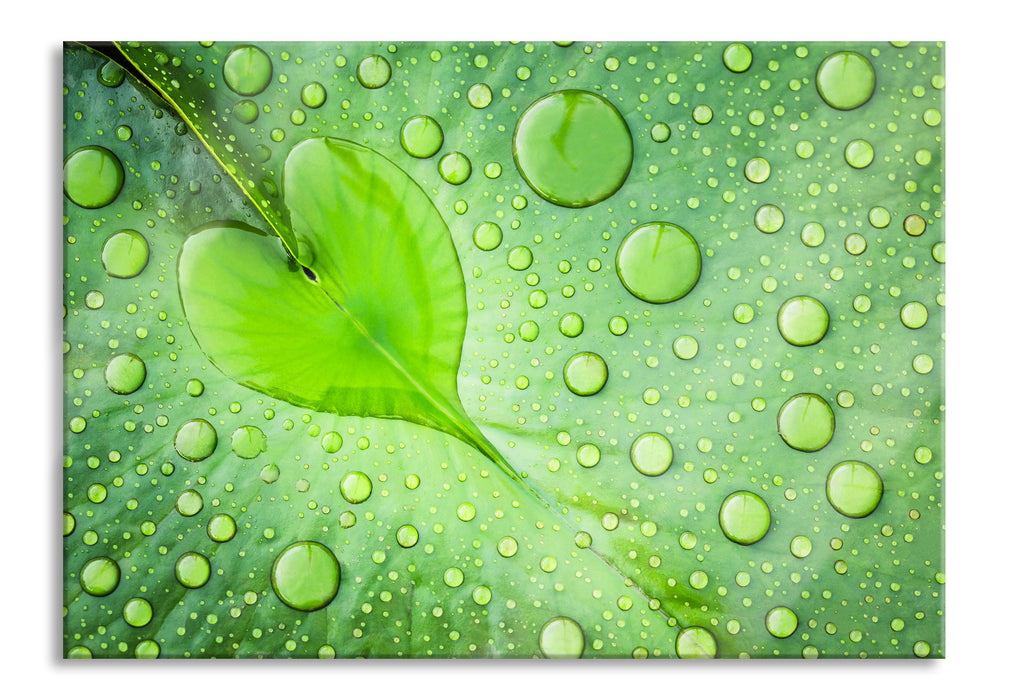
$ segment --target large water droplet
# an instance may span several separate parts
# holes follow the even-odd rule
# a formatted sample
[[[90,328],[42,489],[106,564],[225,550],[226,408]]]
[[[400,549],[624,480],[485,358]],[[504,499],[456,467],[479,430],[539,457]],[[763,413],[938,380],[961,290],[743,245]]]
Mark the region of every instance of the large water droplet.
[[[651,303],[667,303],[685,296],[697,284],[701,269],[701,254],[696,241],[690,233],[675,224],[657,222],[644,224],[631,231],[623,240],[616,254],[616,266],[618,275],[625,288],[636,297]]]
[[[470,177],[472,170],[470,161],[464,154],[457,152],[449,152],[439,160],[439,172],[443,179],[450,184],[457,185],[461,185]]]
[[[777,320],[779,332],[788,343],[797,346],[808,346],[818,343],[825,335],[829,326],[829,314],[823,304],[814,298],[807,296],[796,296],[785,301],[779,309]]]
[[[181,492],[176,501],[176,509],[182,516],[189,517],[196,515],[203,509],[204,501],[200,493],[197,491],[191,489]]]
[[[357,77],[362,86],[371,89],[377,89],[382,87],[387,84],[391,76],[391,67],[388,61],[383,56],[377,55],[371,55],[362,59],[357,68]]]
[[[750,545],[762,539],[768,532],[771,522],[771,513],[766,503],[760,496],[748,491],[736,491],[725,498],[719,510],[719,523],[723,532],[728,539],[743,545]]]
[[[830,106],[840,110],[849,110],[854,109],[866,103],[872,95],[875,87],[875,71],[870,61],[860,54],[849,51],[841,51],[828,56],[819,66],[816,77],[816,87],[823,100]]]
[[[499,225],[493,222],[483,222],[474,229],[473,239],[476,246],[483,251],[488,251],[496,249],[501,243],[503,239],[502,231]]]
[[[604,386],[608,378],[608,368],[604,360],[597,354],[590,352],[579,352],[571,357],[566,364],[564,370],[564,381],[570,391],[580,396],[589,396],[598,393]]]
[[[788,445],[797,450],[808,452],[815,452],[826,446],[832,438],[835,424],[834,415],[830,407],[825,400],[816,394],[802,393],[791,397],[782,405],[777,418],[779,434]]]
[[[353,504],[358,504],[364,502],[370,497],[372,490],[372,483],[369,477],[362,472],[356,471],[348,473],[342,480],[340,486],[341,493],[346,501]]]
[[[174,445],[179,455],[192,462],[198,462],[210,456],[216,448],[218,441],[218,437],[215,429],[210,423],[202,419],[194,419],[187,422],[180,427],[176,434]]]
[[[687,627],[680,630],[675,642],[675,648],[677,656],[682,659],[708,659],[715,658],[717,651],[716,641],[713,635],[706,629],[699,627]]]
[[[105,379],[110,390],[117,394],[126,395],[137,391],[143,384],[146,378],[146,366],[142,359],[135,355],[129,353],[125,353],[112,358],[106,366]]]
[[[672,464],[673,456],[673,448],[668,439],[660,433],[648,432],[639,436],[632,445],[630,453],[632,464],[639,472],[647,476],[658,476],[666,472]]]
[[[607,100],[593,93],[580,90],[564,90],[547,95],[533,103],[519,118],[514,134],[513,149],[515,161],[521,175],[531,188],[548,201],[561,206],[575,208],[593,205],[609,197],[619,189],[628,175],[633,158],[633,145],[629,130],[619,111]]]
[[[400,138],[402,147],[411,156],[422,159],[431,157],[441,148],[444,138],[440,125],[431,117],[424,115],[419,115],[411,118],[405,122],[401,130]]]
[[[729,70],[735,73],[741,73],[746,71],[752,63],[752,52],[750,48],[742,43],[732,43],[725,47],[722,54],[723,63]]]
[[[883,492],[883,482],[876,470],[869,465],[859,461],[850,460],[841,462],[833,467],[827,478],[826,491],[829,502],[840,514],[853,518],[862,518],[872,513],[880,502]]]
[[[540,650],[546,658],[580,658],[584,650],[585,644],[584,634],[579,624],[570,618],[559,616],[548,621],[542,628],[540,632],[539,642]]]
[[[231,437],[231,447],[235,455],[242,459],[253,459],[266,450],[267,446],[267,440],[265,435],[260,428],[253,426],[242,426],[235,430]]]
[[[237,47],[230,52],[225,60],[223,71],[223,75],[225,82],[230,89],[236,93],[245,96],[255,95],[263,91],[269,83],[272,77],[272,63],[266,52],[255,46],[248,45]]]
[[[124,171],[121,163],[114,153],[100,146],[88,146],[76,150],[67,157],[63,166],[63,185],[66,196],[78,206],[89,209],[99,208],[108,205],[117,197],[124,183]]]
[[[317,108],[321,106],[326,102],[327,94],[325,87],[318,82],[314,82],[307,83],[301,90],[301,99],[304,105],[310,108]]]
[[[153,610],[150,602],[143,598],[136,597],[128,600],[123,609],[123,618],[130,626],[139,628],[144,626],[150,622],[153,616]]]
[[[111,277],[120,278],[131,278],[136,276],[144,270],[149,260],[149,246],[145,238],[138,231],[126,229],[112,234],[106,241],[103,247],[101,257],[104,268]]]
[[[111,594],[117,587],[120,581],[121,573],[119,565],[109,557],[101,556],[92,559],[85,563],[80,572],[80,582],[84,591],[93,596],[102,597]]]
[[[274,563],[271,574],[271,582],[275,592],[282,602],[294,609],[307,612],[318,610],[328,605],[335,597],[339,589],[341,574],[339,562],[331,550],[323,544],[313,541],[302,541],[291,544],[283,550]]]
[[[218,543],[230,541],[235,535],[237,531],[237,526],[234,519],[229,515],[225,513],[218,513],[212,517],[207,526],[207,533],[211,540]]]
[[[176,580],[186,588],[194,589],[202,587],[209,581],[211,571],[210,560],[205,556],[196,552],[187,552],[180,556],[176,562],[175,569]]]
[[[796,630],[798,626],[798,619],[794,611],[787,607],[783,606],[779,606],[769,610],[765,617],[765,626],[769,633],[778,638],[783,639],[792,635]]]

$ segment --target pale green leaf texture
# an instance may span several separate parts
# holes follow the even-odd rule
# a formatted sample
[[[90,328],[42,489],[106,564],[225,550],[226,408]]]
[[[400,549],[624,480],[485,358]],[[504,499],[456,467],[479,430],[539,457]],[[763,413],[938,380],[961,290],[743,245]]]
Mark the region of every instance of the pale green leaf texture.
[[[944,46],[936,43],[395,43],[204,43],[120,43],[122,60],[150,81],[116,80],[105,57],[68,44],[64,60],[64,154],[99,145],[123,164],[123,189],[107,204],[64,199],[64,654],[99,657],[691,657],[935,657],[944,655],[944,244]],[[605,199],[574,209],[544,199],[516,167],[513,140],[520,117],[541,98],[564,89],[590,92],[613,106],[602,121],[631,138],[631,168],[599,173]],[[651,221],[672,224],[696,239],[701,269],[695,285],[672,303],[649,303],[623,285],[616,257],[626,235]],[[340,586],[328,606],[308,612],[285,603],[270,575],[283,550],[305,540],[326,546],[340,563]],[[833,416],[833,435],[798,421],[807,451],[788,445],[778,412],[795,395],[817,395]],[[820,95],[816,73],[826,58],[844,50],[875,81]],[[607,364],[607,382],[595,392],[575,392],[563,377],[569,358],[590,351]],[[424,114],[437,122],[442,138],[430,156],[402,145],[403,125]],[[799,317],[790,335],[779,328],[779,309],[796,296],[818,301],[790,307]],[[207,557],[206,581],[175,569]],[[131,277],[140,243],[150,246],[147,266]]]

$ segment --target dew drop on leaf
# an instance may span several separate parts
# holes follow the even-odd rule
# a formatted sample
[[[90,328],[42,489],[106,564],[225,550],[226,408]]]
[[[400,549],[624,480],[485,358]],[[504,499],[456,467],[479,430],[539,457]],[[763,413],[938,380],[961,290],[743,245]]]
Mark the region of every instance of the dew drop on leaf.
[[[833,438],[835,423],[834,414],[827,402],[819,395],[808,393],[801,393],[791,397],[782,405],[777,418],[779,436],[792,448],[806,452],[815,452],[826,446]]]
[[[117,394],[124,395],[130,394],[136,391],[143,385],[147,375],[146,366],[142,359],[130,353],[126,353],[114,356],[106,366],[105,375],[106,384],[111,391]]]
[[[768,532],[771,522],[771,513],[766,503],[760,496],[748,491],[736,491],[725,498],[720,508],[718,516],[720,526],[726,537],[734,542],[745,545],[753,544],[763,538]]]
[[[183,424],[176,433],[174,444],[177,453],[184,458],[192,462],[199,462],[212,455],[217,446],[218,438],[216,431],[210,423],[203,419],[193,419]]]
[[[813,297],[805,296],[796,296],[784,301],[778,311],[777,322],[779,331],[782,337],[789,343],[796,346],[807,346],[815,344],[822,340],[829,327],[829,314],[823,304]]]
[[[112,234],[106,241],[103,247],[101,257],[103,265],[109,276],[117,278],[131,278],[140,274],[145,268],[149,259],[149,245],[143,235],[134,230],[127,229]]]
[[[85,592],[96,597],[101,597],[109,595],[118,587],[121,576],[121,571],[119,565],[109,557],[101,556],[92,559],[85,563],[80,572],[80,583]]]
[[[701,270],[701,255],[697,242],[690,233],[675,224],[660,222],[644,224],[635,228],[623,240],[616,254],[616,267],[618,275],[625,288],[637,298],[655,304],[667,303],[681,298],[691,291],[699,279]]]
[[[431,116],[421,115],[408,119],[403,125],[400,138],[402,146],[407,153],[413,157],[423,159],[431,157],[441,148],[444,138],[441,127]]]
[[[604,360],[595,353],[585,351],[574,354],[567,362],[564,369],[564,381],[570,391],[578,396],[591,396],[602,390],[608,378],[608,368]]]
[[[63,163],[63,185],[66,196],[78,206],[89,209],[94,209],[106,206],[115,200],[124,185],[124,171],[121,163],[114,153],[102,146],[86,146],[71,153]]]
[[[875,88],[876,78],[872,63],[859,53],[848,51],[841,51],[830,55],[820,64],[816,76],[816,87],[824,102],[836,109],[843,110],[854,109],[866,103],[871,97]]]
[[[522,177],[535,192],[553,204],[573,208],[587,207],[608,198],[622,186],[630,170],[633,158],[633,145],[629,130],[620,112],[604,97],[582,90],[563,90],[542,97],[527,108],[519,118],[513,137],[513,151],[516,164]]]
[[[264,91],[272,78],[273,68],[272,63],[267,53],[258,47],[248,45],[237,47],[230,52],[225,60],[223,68],[223,75],[226,85],[235,93],[245,96],[252,96]]]
[[[876,470],[864,462],[849,460],[838,463],[831,469],[826,482],[826,494],[831,505],[841,514],[853,518],[866,517],[874,511],[882,498],[883,490],[883,482]]]
[[[287,546],[275,560],[271,573],[271,584],[278,597],[286,605],[296,610],[311,612],[327,606],[337,595],[341,579],[341,567],[336,557],[326,545],[313,541],[300,541]]]
[[[186,552],[177,559],[175,567],[175,578],[183,586],[190,589],[200,588],[209,581],[211,571],[210,560],[205,556],[196,552]]]
[[[567,617],[559,616],[553,618],[542,626],[539,637],[539,647],[545,658],[580,658],[585,649],[585,637],[581,627],[578,623]]]
[[[391,67],[387,59],[382,56],[376,54],[367,56],[360,61],[358,65],[356,74],[357,78],[361,85],[369,89],[377,89],[382,87],[388,83],[391,77]]]

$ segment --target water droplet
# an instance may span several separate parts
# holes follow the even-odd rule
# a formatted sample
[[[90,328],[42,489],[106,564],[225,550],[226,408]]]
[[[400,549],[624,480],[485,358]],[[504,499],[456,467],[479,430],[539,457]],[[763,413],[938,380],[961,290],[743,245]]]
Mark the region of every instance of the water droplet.
[[[443,179],[450,184],[459,185],[463,183],[470,177],[472,170],[470,161],[464,154],[457,152],[450,152],[443,156],[439,162],[439,172]]]
[[[578,396],[589,396],[598,393],[604,386],[608,378],[608,368],[604,360],[597,354],[588,351],[576,353],[568,360],[564,369],[564,381],[570,391]]]
[[[96,597],[102,597],[111,594],[117,587],[120,581],[121,573],[119,565],[109,557],[101,556],[92,559],[85,563],[80,572],[80,583],[85,592]]]
[[[399,545],[404,548],[410,548],[416,545],[419,539],[419,534],[416,528],[412,525],[407,524],[400,527],[397,531],[396,538]]]
[[[875,71],[870,61],[860,54],[849,51],[841,51],[828,56],[819,66],[816,77],[816,87],[823,100],[830,106],[840,110],[849,110],[854,109],[866,103],[872,95],[875,87]]]
[[[903,325],[910,329],[918,329],[924,326],[928,319],[928,312],[926,307],[920,302],[914,301],[906,304],[900,309],[900,318]]]
[[[688,335],[677,337],[673,344],[673,350],[675,355],[679,358],[685,360],[693,359],[697,354],[699,349],[699,345],[696,339]]]
[[[180,556],[176,562],[175,569],[175,575],[178,582],[186,588],[194,589],[202,587],[209,581],[211,571],[210,560],[205,556],[196,552],[187,552]]]
[[[769,633],[775,637],[782,639],[789,637],[795,632],[798,626],[798,619],[794,611],[787,607],[783,606],[779,606],[769,610],[765,617],[765,626]]]
[[[599,449],[596,445],[589,443],[584,443],[577,448],[576,455],[576,459],[581,466],[587,468],[591,468],[595,466],[599,463],[601,457],[601,453]]]
[[[108,87],[117,87],[122,84],[125,78],[125,70],[118,64],[110,60],[102,65],[97,74],[98,79],[100,83]]]
[[[318,82],[310,82],[303,87],[301,93],[301,99],[303,104],[310,108],[319,108],[326,102],[327,94],[325,87]]]
[[[218,441],[218,437],[215,429],[210,423],[202,419],[193,419],[182,425],[176,433],[174,445],[178,454],[189,461],[196,462],[204,460],[215,451]]]
[[[77,645],[68,650],[66,659],[89,659],[93,658],[92,652],[86,647],[79,645]]]
[[[629,130],[621,114],[610,102],[595,94],[579,90],[564,90],[547,95],[533,103],[519,118],[514,134],[513,149],[516,164],[522,177],[533,190],[553,204],[575,208],[593,205],[611,196],[622,186],[629,172],[633,157],[633,145]]]
[[[922,217],[916,214],[912,214],[905,218],[903,225],[903,229],[908,235],[915,236],[920,236],[926,231],[926,222]]]
[[[748,491],[736,491],[725,498],[719,510],[719,523],[723,532],[728,539],[743,545],[750,545],[762,539],[768,532],[771,522],[771,513],[766,503],[760,496]]]
[[[211,540],[221,543],[230,541],[235,535],[237,531],[237,526],[233,518],[229,515],[225,513],[218,513],[212,517],[207,526],[207,533]]]
[[[419,115],[411,118],[405,122],[401,130],[401,145],[408,154],[414,157],[423,159],[433,156],[443,145],[444,136],[440,125],[431,117],[424,115]]]
[[[356,471],[348,473],[342,480],[340,486],[341,493],[346,501],[352,504],[358,504],[364,502],[370,497],[372,490],[372,483],[369,477],[362,472]]]
[[[734,320],[741,324],[746,324],[752,321],[755,315],[754,309],[748,303],[740,303],[733,308],[733,316]]]
[[[123,618],[130,626],[139,628],[148,624],[151,620],[153,616],[153,610],[150,602],[143,598],[135,597],[127,601],[123,609]]]
[[[131,128],[127,125],[121,125],[116,128],[115,133],[117,138],[121,141],[129,141],[132,137],[133,133]]]
[[[657,143],[662,143],[668,140],[671,135],[671,129],[665,122],[658,122],[651,127],[650,134],[652,139]]]
[[[777,417],[778,431],[783,440],[792,448],[806,452],[815,452],[826,446],[832,439],[835,423],[833,412],[827,402],[819,395],[808,393],[801,393],[791,397],[782,406]]]
[[[483,222],[474,230],[473,239],[476,246],[481,250],[488,251],[496,249],[502,241],[503,237],[502,231],[499,225],[493,222]]]
[[[540,650],[546,658],[580,658],[584,650],[585,644],[584,634],[579,624],[570,618],[559,616],[551,619],[541,628],[539,639]]]
[[[361,85],[369,89],[377,89],[382,87],[387,84],[391,77],[391,67],[389,63],[383,56],[377,55],[371,55],[362,59],[359,63],[357,69],[357,77]]]
[[[852,167],[858,169],[864,168],[871,164],[874,158],[874,149],[867,141],[860,139],[854,139],[846,147],[844,153],[846,162]]]
[[[469,89],[467,93],[467,99],[471,106],[477,109],[483,109],[490,105],[492,98],[492,92],[490,87],[484,83],[475,83]]]
[[[632,445],[630,453],[632,464],[640,473],[649,476],[658,476],[666,472],[672,464],[673,458],[673,448],[668,439],[660,433],[648,432],[639,436]]]
[[[114,153],[100,146],[88,146],[76,150],[67,157],[63,166],[63,185],[66,196],[73,202],[82,208],[93,209],[105,206],[114,201],[124,185],[124,171],[121,163]]]
[[[339,451],[343,444],[343,439],[341,435],[333,430],[324,434],[321,441],[322,447],[325,452],[332,454]]]
[[[144,361],[135,355],[127,353],[113,357],[106,366],[105,375],[105,380],[109,389],[116,394],[125,395],[135,392],[142,386],[146,378],[146,367]]]
[[[190,517],[196,515],[203,509],[204,503],[202,496],[199,492],[190,489],[182,492],[178,497],[176,503],[176,509],[181,516]]]
[[[834,466],[827,477],[826,486],[826,493],[829,501],[836,511],[848,517],[855,518],[866,517],[874,511],[880,502],[883,492],[883,482],[876,470],[867,464],[859,461],[850,460],[841,462]]]
[[[807,296],[796,296],[785,301],[779,309],[777,320],[779,332],[788,343],[797,346],[808,346],[818,343],[825,335],[829,327],[829,314],[823,304],[814,298]]]
[[[845,238],[844,245],[846,251],[852,255],[859,255],[865,251],[867,247],[867,243],[864,237],[857,233],[852,233]]]
[[[785,219],[783,212],[780,208],[772,204],[763,204],[756,212],[754,218],[754,223],[757,228],[764,233],[770,234],[779,231],[783,226]]]
[[[889,225],[891,218],[890,212],[883,207],[876,206],[871,208],[868,215],[868,219],[871,225],[876,228],[881,229]]]
[[[928,354],[918,354],[912,361],[912,366],[915,372],[922,374],[929,374],[933,368],[933,360]]]
[[[750,66],[752,62],[752,52],[749,47],[741,43],[730,43],[723,51],[722,59],[725,66],[731,71],[735,73],[741,73],[746,71]]]
[[[253,426],[242,426],[235,430],[231,437],[231,448],[235,455],[242,459],[252,459],[256,457],[267,449],[267,438],[260,428]]]
[[[501,556],[508,558],[514,557],[518,550],[518,543],[512,536],[505,536],[498,542],[497,549]]]
[[[269,83],[272,77],[272,63],[266,52],[255,46],[248,45],[237,47],[230,52],[224,62],[223,75],[225,83],[233,92],[245,96],[255,95],[263,91]]]
[[[924,658],[928,657],[930,650],[930,646],[927,642],[919,640],[915,642],[913,646],[913,652],[916,656],[920,658]]]
[[[800,535],[793,538],[790,544],[790,551],[793,556],[797,558],[804,558],[810,554],[812,550],[812,545],[811,541],[807,536]]]
[[[706,629],[699,627],[687,627],[680,630],[675,641],[675,648],[677,656],[682,659],[708,659],[715,658],[717,651],[716,641],[713,635]]]
[[[744,173],[746,178],[751,182],[758,184],[765,182],[769,178],[771,169],[769,162],[765,159],[761,157],[756,157],[749,160],[744,167]]]
[[[149,247],[145,238],[138,231],[126,229],[113,234],[107,239],[103,247],[101,257],[104,268],[109,276],[117,278],[131,278],[140,274],[145,268],[149,259]]]
[[[692,117],[695,122],[700,125],[705,125],[711,122],[713,115],[712,109],[706,105],[702,104],[695,107],[692,112]]]
[[[568,337],[573,338],[578,336],[583,332],[584,326],[584,322],[581,316],[577,313],[571,312],[562,317],[559,324],[559,328],[562,334]]]
[[[524,341],[531,342],[537,339],[539,334],[539,325],[534,321],[530,320],[522,323],[519,329],[519,335]]]
[[[458,567],[450,567],[444,572],[443,579],[446,585],[452,588],[456,588],[462,585],[464,581],[464,574]]]
[[[313,541],[300,541],[287,546],[276,559],[273,565],[271,575],[271,583],[276,594],[284,604],[296,610],[310,612],[324,608],[334,599],[340,586],[341,574],[340,564],[331,550],[323,544]]]
[[[636,297],[650,303],[667,303],[681,298],[691,291],[699,279],[701,270],[701,254],[696,241],[690,233],[675,224],[658,222],[644,224],[633,229],[623,240],[616,254],[616,266],[618,275],[625,288]]]
[[[472,597],[475,603],[479,605],[484,606],[490,602],[492,595],[490,588],[484,585],[480,585],[473,590]]]
[[[533,256],[531,250],[525,246],[517,246],[509,251],[507,259],[507,264],[513,269],[517,271],[522,271],[528,269],[531,265],[533,261]]]

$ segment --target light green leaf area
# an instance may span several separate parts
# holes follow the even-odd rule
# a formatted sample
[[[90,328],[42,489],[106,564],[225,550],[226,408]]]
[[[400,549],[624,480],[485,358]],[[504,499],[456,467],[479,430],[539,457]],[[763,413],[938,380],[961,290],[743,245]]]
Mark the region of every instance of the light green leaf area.
[[[110,171],[65,197],[64,650],[68,657],[275,657],[900,657],[943,656],[944,48],[935,44],[748,44],[753,64],[723,63],[724,44],[574,44],[120,44],[126,58],[170,104],[131,77],[110,88],[105,57],[68,45],[64,60],[65,152],[101,145],[123,165],[123,189],[96,208],[116,179]],[[523,113],[538,100],[562,89],[594,93],[620,112],[634,147],[629,173],[612,195],[580,209],[546,201],[516,167],[513,137]],[[626,288],[617,272],[617,251],[629,232],[652,222],[672,223],[695,238],[702,257],[698,283],[675,302],[649,303]],[[831,107],[817,90],[817,68],[837,51],[854,51],[872,63],[876,82],[867,103]],[[833,414],[833,434],[820,450],[794,450],[779,434],[778,413],[791,396],[819,395]],[[830,316],[822,340],[795,346],[778,329],[779,308],[799,295],[817,300]],[[565,365],[577,353],[594,353],[607,365],[605,384],[577,394],[564,379]],[[400,139],[403,125],[424,114],[438,123],[443,138],[430,158],[412,156]],[[846,163],[845,148],[856,138],[872,144],[872,162]],[[828,498],[828,475],[841,462],[857,463],[861,482],[836,478]],[[824,434],[797,414],[787,429]]]

